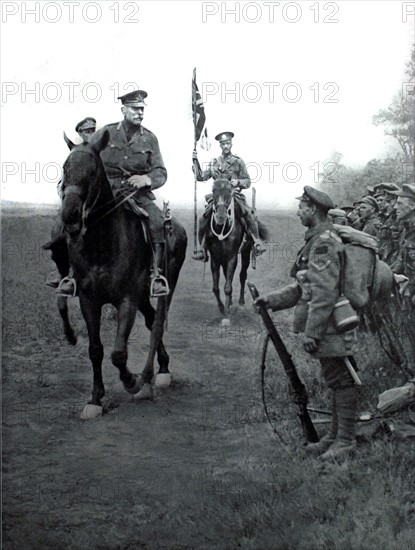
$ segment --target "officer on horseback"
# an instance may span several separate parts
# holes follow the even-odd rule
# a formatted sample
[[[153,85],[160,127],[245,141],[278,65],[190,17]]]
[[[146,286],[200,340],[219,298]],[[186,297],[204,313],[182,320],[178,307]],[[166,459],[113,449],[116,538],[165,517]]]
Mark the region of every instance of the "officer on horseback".
[[[156,297],[168,295],[170,291],[167,279],[161,275],[164,261],[164,216],[161,210],[154,204],[155,197],[151,190],[159,188],[166,182],[167,174],[160,151],[156,136],[142,125],[145,104],[144,100],[148,94],[143,90],[136,90],[117,98],[122,102],[121,110],[124,116],[122,121],[107,125],[97,132],[91,142],[99,141],[105,131],[109,132],[110,137],[106,148],[101,151],[101,158],[114,195],[126,198],[126,205],[130,210],[144,219],[153,250],[153,266],[151,270],[151,296]],[[72,289],[65,289],[65,293],[69,294]]]
[[[247,228],[255,243],[255,251],[258,255],[265,251],[263,244],[259,236],[258,225],[252,211],[246,202],[246,197],[239,191],[242,189],[247,189],[251,186],[251,181],[244,162],[241,158],[231,153],[233,132],[221,132],[215,138],[219,143],[222,150],[222,155],[212,160],[206,170],[202,171],[195,151],[193,157],[197,181],[206,181],[211,178],[215,180],[220,179],[228,179],[231,183],[235,190],[234,197],[238,213],[245,221]],[[212,212],[212,196],[207,194],[206,198],[208,202],[205,212],[199,223],[199,239],[202,249],[192,256],[196,260],[207,261],[208,257],[205,245],[205,234]]]
[[[65,230],[59,214],[52,229],[52,240],[43,246],[44,250],[52,250],[52,259],[57,265],[59,271],[54,271],[49,274],[46,279],[46,285],[55,288],[59,288],[59,294],[63,290],[63,294],[73,295],[75,289],[71,280],[66,277],[69,273],[69,262],[67,256],[67,252],[65,238]],[[75,130],[83,141],[76,146],[64,133],[64,139],[70,149],[86,147],[96,130],[96,119],[88,116],[77,123]],[[62,188],[63,182],[61,178],[58,185],[58,194],[62,199],[63,190]],[[64,279],[62,283],[62,276]]]

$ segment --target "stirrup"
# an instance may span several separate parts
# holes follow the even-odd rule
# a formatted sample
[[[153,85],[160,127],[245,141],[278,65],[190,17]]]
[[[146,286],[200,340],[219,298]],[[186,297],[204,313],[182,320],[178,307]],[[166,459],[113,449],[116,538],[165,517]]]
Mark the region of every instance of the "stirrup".
[[[267,249],[263,243],[257,242],[258,243],[254,243],[253,250],[256,257],[261,256]]]
[[[59,295],[68,297],[76,297],[77,293],[77,284],[75,279],[68,276],[62,279],[59,284],[55,292]],[[67,284],[72,284],[74,289],[72,294],[70,293],[64,292],[62,287],[66,286],[64,285]]]
[[[61,281],[61,277],[57,271],[53,271],[47,275],[45,282],[46,286],[52,287],[53,288],[58,288]]]
[[[150,284],[150,297],[155,298],[157,298],[169,295],[170,291],[169,286],[167,279],[163,276],[159,274],[153,277]],[[155,282],[161,282],[164,284],[165,290],[157,293],[154,293],[154,286]]]

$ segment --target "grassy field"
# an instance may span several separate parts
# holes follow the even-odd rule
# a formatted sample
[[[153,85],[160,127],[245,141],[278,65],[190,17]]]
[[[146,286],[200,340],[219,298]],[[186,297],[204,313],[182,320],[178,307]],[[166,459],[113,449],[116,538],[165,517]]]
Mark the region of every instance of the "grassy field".
[[[289,445],[289,453],[280,446],[265,418],[261,401],[259,369],[264,330],[247,297],[247,306],[233,308],[231,327],[223,329],[212,292],[209,267],[203,280],[203,264],[192,261],[192,212],[175,212],[189,232],[189,250],[171,309],[165,341],[174,378],[171,388],[157,391],[153,402],[135,402],[123,389],[109,358],[116,330],[110,305],[105,309],[102,336],[105,345],[104,372],[106,415],[84,423],[78,416],[90,396],[92,378],[85,327],[76,298],[70,302],[71,319],[78,335],[78,345],[72,348],[63,337],[53,291],[44,286],[44,278],[54,265],[40,246],[48,240],[54,212],[10,209],[3,211],[3,548],[8,549],[223,549],[272,550],[276,549],[412,550],[415,546],[415,497],[414,440],[399,439],[373,423],[360,425],[356,457],[346,462],[324,466],[304,453],[295,407],[290,403],[284,373],[270,354],[265,378],[270,409],[280,434]],[[303,238],[303,229],[294,214],[265,212],[261,217],[270,230],[271,240],[268,249],[249,276],[261,291],[268,291],[288,281],[289,269]],[[359,391],[359,411],[376,412],[377,394],[405,380],[385,356],[375,335],[360,333],[357,358],[364,385]],[[329,397],[320,377],[319,365],[303,353],[300,339],[291,333],[292,311],[277,313],[273,317],[306,385],[312,406],[327,409]],[[148,349],[148,333],[139,317],[130,339],[130,364],[133,371],[140,372]],[[319,423],[315,425],[322,435],[328,424]],[[235,277],[234,299],[240,289]]]

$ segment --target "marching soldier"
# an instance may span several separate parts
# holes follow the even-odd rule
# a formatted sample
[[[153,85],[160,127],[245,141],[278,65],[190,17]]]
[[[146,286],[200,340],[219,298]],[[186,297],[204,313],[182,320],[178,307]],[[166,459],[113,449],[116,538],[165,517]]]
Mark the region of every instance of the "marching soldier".
[[[359,207],[360,219],[362,223],[360,230],[369,234],[373,236],[377,237],[380,226],[380,221],[378,215],[378,204],[376,200],[371,196],[364,196],[359,202]]]
[[[240,216],[244,219],[254,241],[256,254],[260,254],[265,251],[262,241],[260,240],[257,223],[251,208],[247,205],[245,196],[241,192],[242,189],[247,189],[251,186],[251,181],[244,162],[241,158],[231,153],[232,145],[233,132],[222,132],[215,137],[219,144],[222,150],[222,155],[212,160],[206,170],[202,171],[197,158],[197,153],[194,152],[193,159],[196,172],[196,177],[198,181],[206,181],[211,178],[215,179],[228,179],[236,191],[234,195],[235,203],[239,211]],[[208,256],[204,244],[204,237],[212,210],[212,201],[211,196],[207,195],[208,204],[203,216],[199,222],[199,241],[202,249],[192,256],[195,260],[208,261]]]
[[[346,357],[352,365],[356,366],[353,356],[354,332],[348,332],[341,334],[337,333],[333,316],[334,306],[339,296],[340,252],[342,248],[342,242],[328,219],[327,212],[335,206],[328,195],[309,186],[305,186],[303,195],[299,199],[298,215],[303,225],[307,227],[305,235],[305,244],[298,253],[296,261],[291,271],[291,275],[297,281],[276,291],[258,297],[256,303],[262,302],[266,307],[276,311],[296,306],[294,317],[294,332],[304,333],[303,345],[306,352],[320,360],[323,376],[332,392],[332,422],[330,432],[317,443],[306,447],[317,454],[323,453],[321,459],[334,459],[345,455],[354,449],[355,440],[356,390],[354,380],[345,361]]]

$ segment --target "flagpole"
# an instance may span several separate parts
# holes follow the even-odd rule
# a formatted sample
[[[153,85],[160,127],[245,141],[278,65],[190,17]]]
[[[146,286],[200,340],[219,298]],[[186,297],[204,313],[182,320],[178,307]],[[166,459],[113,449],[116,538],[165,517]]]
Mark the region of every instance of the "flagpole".
[[[198,249],[197,228],[197,172],[194,160],[193,162],[194,171],[193,169],[194,177],[194,247],[193,251],[195,255]],[[192,92],[192,105],[194,133],[194,147],[193,152],[196,152],[196,146],[197,142],[196,135],[196,94],[195,90],[196,76],[196,67],[193,71]]]

